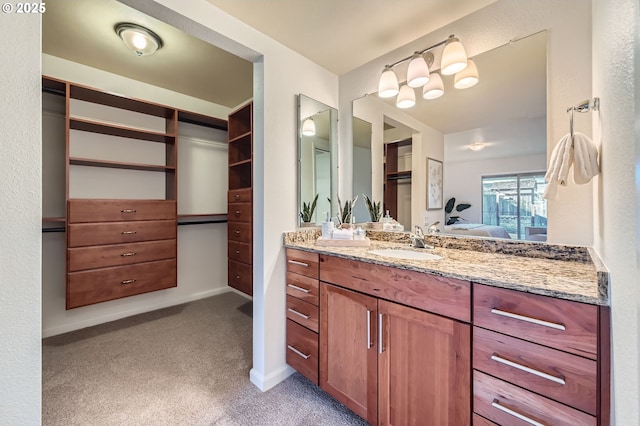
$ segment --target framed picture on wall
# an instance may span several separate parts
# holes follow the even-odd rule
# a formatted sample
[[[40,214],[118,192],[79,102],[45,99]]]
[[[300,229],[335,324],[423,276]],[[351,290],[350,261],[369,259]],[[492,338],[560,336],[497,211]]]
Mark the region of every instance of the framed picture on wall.
[[[431,158],[427,158],[427,180],[426,184],[427,192],[427,210],[436,209],[443,209],[443,162]]]

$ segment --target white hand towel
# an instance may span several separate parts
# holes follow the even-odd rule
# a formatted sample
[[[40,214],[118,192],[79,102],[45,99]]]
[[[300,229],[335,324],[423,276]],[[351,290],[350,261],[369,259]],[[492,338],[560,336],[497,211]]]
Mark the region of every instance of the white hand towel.
[[[574,159],[572,143],[571,142],[571,134],[567,134],[560,139],[560,140],[553,149],[548,169],[545,178],[547,185],[544,192],[543,197],[547,199],[552,199],[557,198],[557,186],[559,185],[566,186],[569,171]]]
[[[353,238],[353,234],[352,230],[348,229],[335,229],[332,234],[332,239],[341,240],[352,240]]]
[[[577,184],[586,184],[594,177],[599,174],[598,153],[598,149],[591,139],[582,133],[576,132],[575,131],[573,144],[574,146],[574,161],[573,170],[574,182]]]

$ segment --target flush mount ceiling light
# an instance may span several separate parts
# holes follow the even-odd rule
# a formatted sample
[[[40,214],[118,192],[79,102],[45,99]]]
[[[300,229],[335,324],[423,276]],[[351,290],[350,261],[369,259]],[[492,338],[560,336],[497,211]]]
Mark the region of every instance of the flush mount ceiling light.
[[[478,151],[484,149],[486,146],[486,144],[482,142],[476,142],[469,145],[469,149],[473,150],[474,151]]]
[[[315,136],[316,134],[316,128],[314,120],[312,118],[308,118],[303,122],[302,133],[305,136]]]
[[[442,75],[450,75],[455,74],[454,81],[454,88],[461,89],[472,87],[478,82],[478,71],[473,61],[468,59],[464,48],[458,38],[451,34],[447,39],[399,60],[385,67],[380,77],[378,89],[378,95],[382,98],[389,98],[397,95],[396,104],[397,108],[409,108],[415,106],[415,94],[412,89],[422,87],[422,97],[427,100],[436,99],[444,94],[444,86]],[[434,64],[434,54],[430,51],[440,46],[444,46],[441,58],[440,73],[431,73],[429,68]],[[406,82],[401,89],[394,67],[408,61]]]
[[[160,37],[149,29],[133,23],[120,23],[115,26],[115,31],[127,47],[131,50],[138,56],[145,56],[150,55],[162,47],[162,41]]]

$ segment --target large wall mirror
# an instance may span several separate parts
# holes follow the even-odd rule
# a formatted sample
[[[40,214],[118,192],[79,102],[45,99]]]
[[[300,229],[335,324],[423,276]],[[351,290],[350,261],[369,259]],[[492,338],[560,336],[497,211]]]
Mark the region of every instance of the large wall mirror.
[[[337,193],[338,178],[337,163],[337,110],[304,95],[298,95],[298,226],[312,226],[323,221],[327,212],[333,215],[332,201]],[[309,211],[309,206],[314,206],[313,211]]]
[[[354,120],[372,123],[371,131],[363,131],[354,122],[353,179],[353,193],[364,193],[388,204],[389,168],[390,157],[395,163],[390,166],[411,188],[397,194],[398,219],[406,229],[438,221],[441,232],[462,235],[545,241],[547,217],[546,203],[542,197],[546,167],[547,127],[546,120],[547,104],[546,100],[547,34],[543,31],[477,55],[473,57],[479,71],[480,81],[476,86],[462,90],[453,89],[452,79],[444,80],[445,92],[439,99],[425,100],[417,96],[416,105],[399,113],[393,99],[387,100],[371,94],[353,101]],[[444,226],[449,218],[443,209],[427,205],[427,163],[442,163],[442,204],[454,196],[458,202],[472,204],[469,208],[457,214],[463,219],[452,225]],[[370,146],[371,171],[362,167],[362,145]],[[370,175],[371,187],[356,186],[356,182],[367,182],[361,173]],[[399,143],[397,159],[389,155],[391,145]],[[411,207],[401,210],[402,205],[407,203],[407,196]],[[362,141],[368,135],[368,142]]]

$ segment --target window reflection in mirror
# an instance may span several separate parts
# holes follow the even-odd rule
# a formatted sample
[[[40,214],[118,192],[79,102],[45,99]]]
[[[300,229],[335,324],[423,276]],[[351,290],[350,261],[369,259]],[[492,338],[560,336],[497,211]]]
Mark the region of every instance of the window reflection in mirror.
[[[424,168],[426,157],[438,158],[438,146],[443,148],[444,202],[453,196],[460,202],[468,202],[472,206],[463,214],[469,224],[483,224],[481,177],[494,175],[544,172],[546,168],[547,127],[546,122],[546,55],[547,34],[543,31],[474,56],[480,75],[480,81],[476,86],[463,90],[454,89],[451,81],[445,80],[445,94],[440,98],[428,101],[418,97],[415,107],[402,111],[406,116],[405,124],[417,120],[434,130],[434,134],[422,133],[419,141],[414,140],[414,152],[422,156],[412,164]],[[353,101],[354,116],[373,122],[372,137],[372,194],[383,195],[384,159],[375,154],[383,142],[384,134],[383,126],[390,111],[394,113],[394,119],[398,120],[397,109],[393,103],[396,99],[382,100],[375,93]],[[440,231],[446,231],[443,227],[444,214],[443,210],[427,210],[421,198],[414,197],[410,222],[416,226],[440,221]],[[413,169],[412,194],[422,194],[426,190],[425,183],[415,177],[425,171]],[[475,152],[469,146],[476,142],[484,142],[484,149]],[[527,239],[527,234],[521,228],[519,232],[512,232],[515,238]]]
[[[303,226],[314,226],[323,221],[327,212],[333,213],[331,201],[337,193],[337,110],[304,95],[298,95],[298,225]],[[312,206],[317,194],[317,201],[311,213],[308,206]]]

